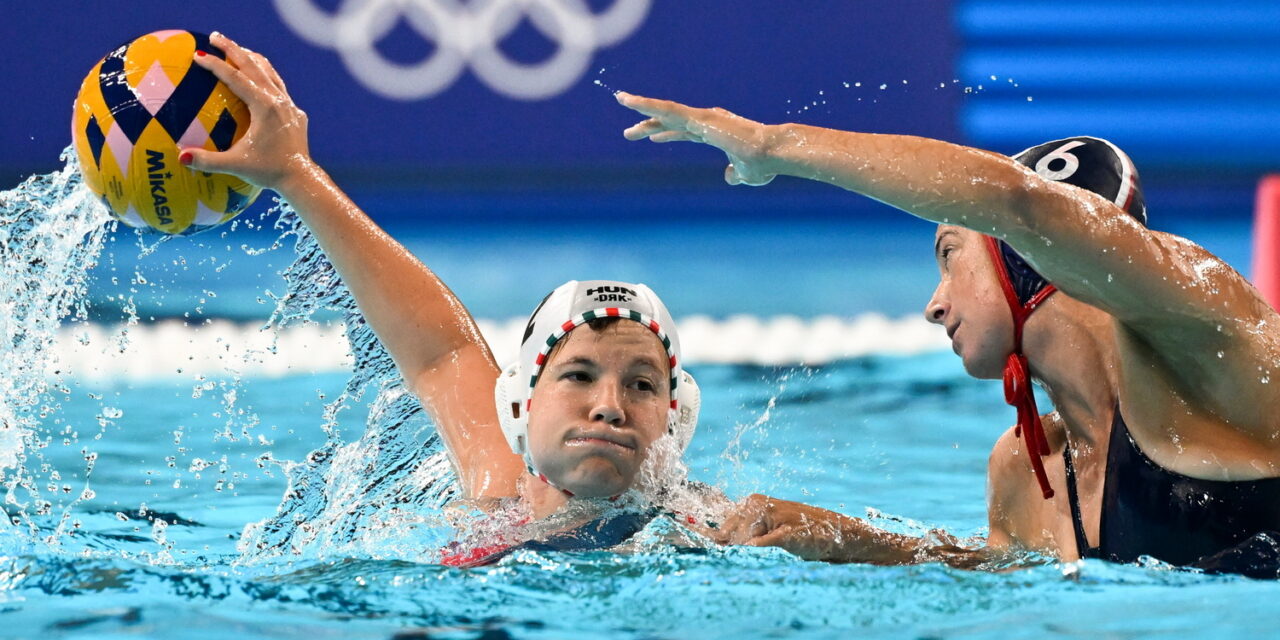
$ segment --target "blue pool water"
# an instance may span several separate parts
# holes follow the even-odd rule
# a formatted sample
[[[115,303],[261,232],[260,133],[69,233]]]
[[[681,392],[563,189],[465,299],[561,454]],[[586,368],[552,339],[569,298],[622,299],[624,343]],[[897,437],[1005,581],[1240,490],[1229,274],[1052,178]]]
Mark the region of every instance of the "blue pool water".
[[[323,363],[271,373],[244,360],[216,357],[255,335],[287,288],[279,272],[295,261],[294,242],[266,219],[230,232],[159,243],[121,231],[88,237],[106,243],[82,295],[92,303],[56,340],[96,326],[111,335],[93,360],[44,376],[10,369],[10,380],[51,380],[36,410],[8,407],[35,430],[19,479],[7,468],[8,512],[19,523],[0,534],[0,601],[5,637],[240,637],[431,638],[1122,637],[1210,637],[1269,634],[1280,623],[1279,586],[1270,582],[1096,562],[995,573],[964,572],[939,566],[887,567],[809,563],[770,548],[680,549],[665,542],[678,525],[661,517],[642,533],[630,553],[518,553],[493,567],[464,571],[437,566],[437,550],[455,535],[434,498],[447,498],[448,478],[400,477],[398,488],[376,482],[393,458],[429,472],[442,470],[427,422],[379,393],[378,361],[357,360],[358,375]],[[756,491],[869,517],[888,529],[921,535],[937,527],[964,538],[985,533],[984,471],[990,445],[1012,418],[995,382],[969,380],[950,351],[922,347],[910,356],[875,351],[818,365],[762,366],[749,359],[690,364],[704,391],[703,418],[688,455],[691,476],[737,498]],[[721,220],[661,228],[613,219],[582,229],[551,229],[530,220],[488,224],[437,219],[436,225],[387,225],[445,278],[480,318],[502,321],[526,312],[547,289],[570,277],[617,277],[650,282],[679,317],[704,316],[723,328],[735,317],[888,315],[888,331],[905,331],[934,284],[929,225],[877,218],[874,224]],[[1213,221],[1181,220],[1176,228],[1239,266],[1247,259],[1247,224],[1239,217]],[[129,360],[184,354],[189,344],[191,364],[134,376]],[[239,328],[209,345],[198,325],[211,318],[233,319]],[[319,531],[271,537],[246,524],[312,524]],[[335,398],[368,382],[327,425],[326,409]],[[293,310],[291,316],[340,321],[341,310]],[[168,338],[150,318],[189,320]],[[52,505],[40,516],[17,479]],[[254,542],[286,540],[286,545],[260,553]],[[377,498],[392,494],[407,498],[397,510]],[[284,497],[291,474],[303,500]],[[303,330],[285,321],[274,330],[283,336]],[[363,437],[372,407],[374,437]],[[402,426],[395,435],[378,432],[392,422]],[[146,341],[163,341],[166,349],[148,351]]]

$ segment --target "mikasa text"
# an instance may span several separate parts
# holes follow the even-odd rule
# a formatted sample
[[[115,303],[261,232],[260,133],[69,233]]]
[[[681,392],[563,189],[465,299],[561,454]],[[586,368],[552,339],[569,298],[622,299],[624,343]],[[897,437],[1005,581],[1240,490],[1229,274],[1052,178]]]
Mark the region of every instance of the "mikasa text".
[[[172,178],[172,172],[165,172],[164,156],[162,152],[146,149],[150,192],[157,217],[162,225],[172,224],[173,220],[170,209],[167,205],[168,201],[165,191],[167,181]]]

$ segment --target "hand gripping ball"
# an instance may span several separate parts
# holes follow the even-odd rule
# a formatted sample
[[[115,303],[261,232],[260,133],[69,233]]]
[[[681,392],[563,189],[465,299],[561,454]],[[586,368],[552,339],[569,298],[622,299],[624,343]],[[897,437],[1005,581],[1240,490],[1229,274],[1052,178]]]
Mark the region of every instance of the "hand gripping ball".
[[[113,50],[92,69],[82,84],[74,105],[72,136],[86,185],[103,200],[113,216],[128,226],[169,234],[190,235],[229,221],[254,201],[261,189],[233,176],[192,170],[179,164],[180,147],[198,147],[225,152],[249,127],[248,107],[211,73],[192,62],[195,49],[224,58],[224,54],[211,45],[206,35],[176,29],[149,33]]]

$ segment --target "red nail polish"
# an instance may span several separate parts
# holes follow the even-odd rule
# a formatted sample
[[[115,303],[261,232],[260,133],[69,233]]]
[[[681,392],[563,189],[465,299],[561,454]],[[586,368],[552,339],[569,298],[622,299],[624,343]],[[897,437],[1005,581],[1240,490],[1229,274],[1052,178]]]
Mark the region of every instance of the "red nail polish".
[[[193,154],[189,151],[182,151],[179,156],[179,161],[181,165],[185,166],[189,166],[192,162],[193,158]]]
[[[197,50],[196,49],[195,54],[200,57],[203,57],[207,55],[203,50]]]

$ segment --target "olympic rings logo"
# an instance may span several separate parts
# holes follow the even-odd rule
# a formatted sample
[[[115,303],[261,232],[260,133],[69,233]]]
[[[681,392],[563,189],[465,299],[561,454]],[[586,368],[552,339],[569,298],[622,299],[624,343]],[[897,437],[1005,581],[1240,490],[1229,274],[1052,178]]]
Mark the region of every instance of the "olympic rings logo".
[[[316,46],[337,51],[350,73],[370,90],[388,98],[407,101],[435,96],[450,87],[468,67],[492,90],[512,98],[531,101],[551,98],[563,92],[584,75],[596,50],[624,41],[641,25],[649,10],[651,0],[615,0],[606,10],[595,14],[584,0],[344,0],[333,13],[312,5],[312,0],[274,0],[282,20],[303,39]],[[513,32],[526,15],[534,27],[558,45],[556,53],[542,62],[529,65],[508,59],[497,44]],[[409,66],[386,60],[374,46],[402,20],[436,47],[433,54]]]

